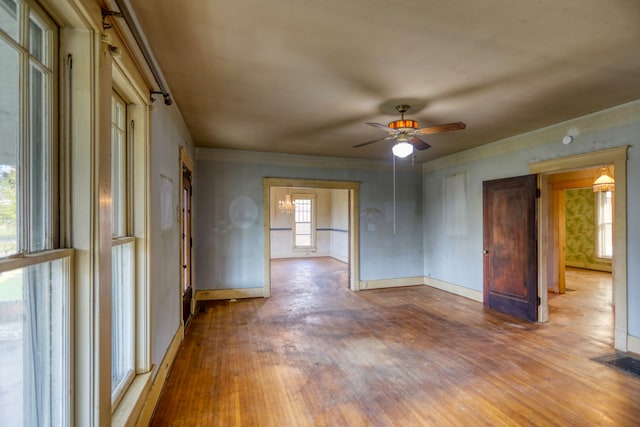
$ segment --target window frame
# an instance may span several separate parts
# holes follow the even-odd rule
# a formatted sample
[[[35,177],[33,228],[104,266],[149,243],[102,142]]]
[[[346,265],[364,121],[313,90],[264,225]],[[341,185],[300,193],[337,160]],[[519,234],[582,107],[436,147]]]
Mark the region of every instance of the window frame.
[[[63,261],[63,289],[61,290],[63,315],[61,328],[63,337],[55,337],[61,340],[60,356],[62,363],[62,385],[63,391],[59,397],[63,403],[60,408],[63,425],[71,425],[74,403],[71,397],[72,372],[73,368],[71,364],[72,342],[73,306],[72,308],[74,276],[73,278],[75,250],[71,249],[55,249],[16,257],[0,259],[0,274],[6,273],[16,270],[48,264],[57,261]]]
[[[611,261],[613,257],[613,228],[614,206],[614,192],[610,191],[604,192],[596,192],[595,203],[595,259]],[[610,253],[604,253],[606,247],[610,247]],[[607,205],[610,210],[608,213],[603,211]],[[610,242],[602,241],[607,239],[607,235]],[[610,200],[607,204],[607,199]]]
[[[17,125],[15,129],[15,169],[16,173],[15,194],[15,248],[0,259],[0,273],[46,266],[61,260],[60,270],[33,270],[25,275],[21,273],[22,303],[40,299],[37,294],[45,295],[46,307],[39,306],[37,312],[56,317],[61,323],[43,323],[35,328],[45,327],[46,336],[36,336],[39,357],[46,356],[44,362],[51,371],[42,372],[37,369],[30,374],[45,375],[46,391],[37,404],[44,405],[36,412],[44,417],[38,422],[70,425],[73,419],[74,403],[71,386],[73,379],[72,353],[73,295],[74,249],[60,249],[60,216],[59,209],[61,193],[59,182],[62,169],[59,152],[61,145],[58,132],[60,116],[58,111],[60,70],[58,69],[59,27],[53,18],[33,0],[15,0],[15,35],[0,29],[0,42],[16,55],[15,71],[18,84],[15,109]],[[40,30],[41,50],[34,52],[33,24]],[[63,287],[57,290],[55,301],[50,299],[56,282]],[[32,414],[31,401],[21,403],[23,412],[27,407]],[[24,371],[22,382],[30,380]],[[39,82],[39,90],[34,90],[34,84]],[[55,377],[55,387],[49,382]],[[24,322],[28,322],[29,316],[25,315]],[[39,276],[44,272],[45,279]]]
[[[56,249],[60,247],[59,236],[59,177],[60,173],[58,123],[58,81],[59,75],[57,54],[59,43],[59,33],[57,24],[34,0],[14,0],[17,6],[17,23],[18,27],[17,40],[0,28],[0,41],[18,53],[18,77],[20,90],[18,96],[18,122],[16,148],[16,251],[6,256],[26,254]],[[45,101],[41,111],[45,116],[45,123],[42,129],[46,149],[42,167],[36,168],[31,166],[32,128],[32,114],[31,83],[32,65],[46,76],[44,93]],[[42,172],[43,176],[40,194],[42,206],[46,211],[42,214],[42,238],[37,246],[31,243],[34,214],[31,202],[34,196],[33,187],[33,173]],[[30,37],[30,24],[32,20],[41,27],[44,27],[45,47],[40,58],[31,52]]]
[[[150,301],[149,267],[150,257],[150,243],[148,237],[150,230],[150,143],[149,136],[150,112],[146,88],[137,84],[134,71],[128,70],[121,62],[114,60],[111,67],[112,88],[124,101],[127,107],[127,137],[129,161],[127,169],[128,177],[127,189],[129,197],[127,199],[127,215],[128,236],[118,239],[112,239],[112,253],[115,243],[132,244],[135,262],[133,287],[135,294],[133,305],[134,316],[132,329],[133,333],[133,352],[134,356],[133,375],[119,394],[118,399],[112,399],[111,406],[112,421],[119,425],[139,410],[140,399],[151,378],[152,364],[151,360]],[[111,364],[106,368],[111,369]]]
[[[133,179],[131,166],[133,162],[133,121],[128,113],[129,105],[115,87],[111,96],[111,138],[112,236],[112,318],[112,350],[115,346],[114,339],[121,331],[113,322],[118,322],[119,327],[124,322],[129,328],[128,334],[117,338],[124,338],[120,342],[127,363],[125,375],[115,385],[113,381],[114,358],[112,351],[111,370],[111,399],[112,413],[116,409],[136,377],[137,346],[136,307],[136,248],[132,225],[133,221],[132,197]],[[128,257],[117,267],[114,262],[122,257],[124,252]],[[121,106],[122,116],[116,117],[117,108]],[[123,309],[119,316],[114,316],[114,310]],[[114,146],[116,134],[120,138],[118,146]],[[115,294],[123,300],[116,299]],[[117,285],[123,286],[116,290]],[[113,194],[117,194],[117,201]]]
[[[119,154],[121,162],[119,170],[120,179],[119,184],[121,195],[118,206],[119,206],[118,212],[113,208],[116,206],[113,189],[114,185],[114,171],[113,146],[112,147],[112,157],[111,166],[112,176],[111,180],[112,190],[112,239],[128,237],[132,235],[132,215],[131,211],[132,201],[132,171],[131,167],[133,158],[131,141],[132,137],[130,130],[133,126],[133,119],[130,122],[127,103],[117,90],[113,90],[112,99],[111,140],[113,144],[114,132],[120,131],[122,138],[122,146]],[[115,108],[118,103],[123,107],[124,112],[123,119],[124,127],[120,128],[113,120]],[[117,231],[113,229],[117,214],[120,225]]]
[[[291,217],[292,219],[292,247],[294,251],[316,251],[316,202],[317,198],[315,194],[293,194],[292,198],[296,205],[296,209]],[[310,231],[309,235],[310,237],[310,244],[307,246],[297,245],[297,238],[298,234],[297,229],[298,228],[296,219],[298,206],[301,205],[297,202],[300,200],[310,200],[310,219],[309,223]]]

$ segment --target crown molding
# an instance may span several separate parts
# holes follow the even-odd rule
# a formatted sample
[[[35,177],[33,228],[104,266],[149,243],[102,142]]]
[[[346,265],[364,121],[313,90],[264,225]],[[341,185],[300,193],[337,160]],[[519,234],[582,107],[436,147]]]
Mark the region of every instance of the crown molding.
[[[315,156],[292,154],[226,149],[220,149],[204,147],[196,147],[196,161],[213,161],[269,165],[323,169],[341,169],[382,170],[389,171],[392,167],[391,161],[380,161],[333,157]],[[405,165],[404,162],[396,162],[396,170],[404,172],[411,172],[421,174],[422,170],[417,163],[414,167]]]

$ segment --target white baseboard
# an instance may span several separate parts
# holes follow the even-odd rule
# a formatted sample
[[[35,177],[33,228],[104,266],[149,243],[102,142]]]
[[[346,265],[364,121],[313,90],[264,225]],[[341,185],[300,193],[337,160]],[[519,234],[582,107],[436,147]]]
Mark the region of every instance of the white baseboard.
[[[631,352],[638,354],[640,354],[640,338],[634,336],[628,335],[627,334],[627,338],[628,348],[625,350]]]
[[[424,277],[423,280],[425,285],[448,292],[457,295],[465,297],[479,302],[483,302],[483,292],[471,289],[458,285],[436,279],[429,277]]]
[[[348,255],[343,255],[337,254],[332,252],[329,256],[339,261],[344,263],[348,263],[349,261]]]
[[[304,258],[323,257],[327,257],[331,255],[327,252],[303,251],[293,252],[275,254],[272,253],[271,258],[274,259],[287,259]]]
[[[258,288],[248,288],[226,289],[196,290],[195,297],[196,301],[237,299],[248,298],[260,298],[264,297],[264,287]]]
[[[158,371],[154,379],[139,417],[136,423],[137,426],[148,426],[150,423],[168,374],[174,362],[176,355],[184,336],[183,326],[181,325],[176,333],[169,346],[161,363],[158,368]]]
[[[567,262],[565,267],[570,267],[586,269],[593,270],[597,271],[612,272],[612,268],[611,264],[582,263],[576,262]]]
[[[385,279],[365,281],[360,281],[359,288],[360,290],[371,289],[377,289],[399,287],[411,286],[424,285],[424,277],[408,277],[406,278]]]

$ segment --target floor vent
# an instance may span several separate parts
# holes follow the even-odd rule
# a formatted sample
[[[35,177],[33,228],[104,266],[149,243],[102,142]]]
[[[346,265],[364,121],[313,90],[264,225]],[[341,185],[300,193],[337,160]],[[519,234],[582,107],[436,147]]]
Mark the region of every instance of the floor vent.
[[[630,374],[640,377],[640,358],[632,356],[627,353],[615,353],[617,354],[594,358],[593,360],[618,369]]]

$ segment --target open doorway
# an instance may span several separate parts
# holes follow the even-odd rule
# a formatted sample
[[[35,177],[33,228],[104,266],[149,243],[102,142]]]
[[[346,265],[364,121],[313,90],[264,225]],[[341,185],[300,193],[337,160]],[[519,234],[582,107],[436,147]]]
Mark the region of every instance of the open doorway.
[[[626,241],[626,170],[627,146],[604,150],[530,164],[530,172],[539,174],[539,187],[541,191],[539,206],[539,289],[540,303],[538,320],[542,322],[549,320],[549,306],[548,289],[560,289],[563,285],[560,281],[565,279],[564,270],[564,254],[559,253],[565,249],[559,242],[563,241],[561,234],[563,229],[559,225],[561,212],[558,207],[563,193],[553,190],[554,174],[565,173],[613,164],[616,179],[615,202],[613,209],[613,219],[612,278],[612,301],[615,305],[614,318],[614,347],[619,350],[626,351],[628,346],[627,296]]]
[[[193,297],[192,270],[192,188],[193,163],[188,154],[181,148],[180,155],[180,159],[182,172],[181,189],[180,206],[179,210],[180,216],[181,237],[180,242],[181,246],[180,251],[181,268],[180,283],[180,293],[182,301],[181,315],[183,327],[186,327],[194,308],[195,301]]]
[[[551,200],[549,216],[551,232],[555,237],[553,241],[556,245],[555,255],[548,266],[550,270],[548,287],[553,293],[562,294],[566,293],[566,282],[565,267],[571,267],[599,271],[611,272],[613,252],[613,207],[615,196],[615,191],[596,192],[592,189],[594,181],[601,171],[601,166],[548,174],[548,189],[551,193]],[[606,165],[609,175],[614,176],[614,165]]]
[[[348,287],[352,290],[359,290],[359,244],[358,209],[359,183],[355,182],[278,178],[264,178],[265,220],[265,284],[264,297],[271,296],[271,259],[330,257],[348,264]]]
[[[547,181],[552,192],[553,208],[549,219],[557,236],[557,257],[551,264],[557,272],[549,282],[549,321],[555,325],[571,326],[586,333],[595,332],[606,342],[613,342],[613,300],[611,271],[613,252],[613,204],[615,197],[615,191],[594,191],[594,181],[602,171],[601,166],[549,174]],[[613,179],[614,175],[614,165],[606,165],[606,171]]]

